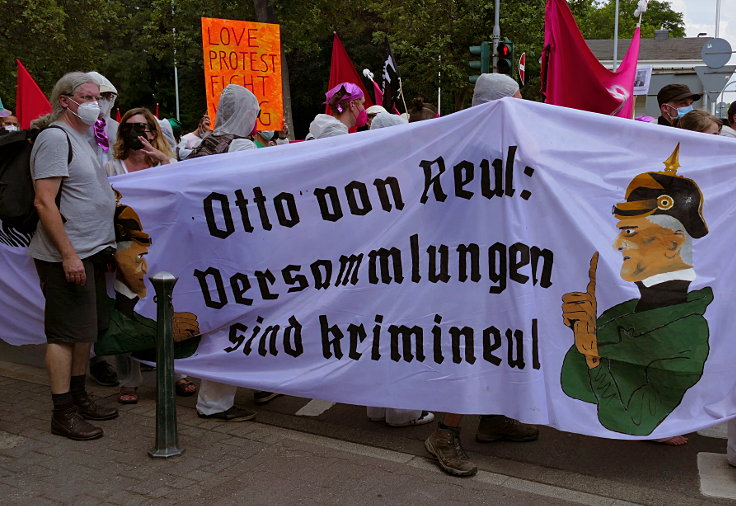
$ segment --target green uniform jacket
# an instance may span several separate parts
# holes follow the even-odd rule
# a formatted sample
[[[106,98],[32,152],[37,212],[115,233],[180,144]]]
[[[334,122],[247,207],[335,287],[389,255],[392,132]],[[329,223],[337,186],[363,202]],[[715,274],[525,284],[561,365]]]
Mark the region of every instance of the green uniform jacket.
[[[598,417],[601,424],[609,430],[632,435],[648,435],[678,406],[687,390],[700,380],[709,351],[709,326],[703,315],[713,298],[711,287],[706,288],[688,293],[687,302],[634,313],[638,299],[629,300],[607,310],[597,319],[597,336],[600,365],[589,370],[584,357],[573,345],[565,356],[561,371],[562,390],[570,397],[598,405]]]
[[[113,299],[108,298],[108,307],[110,319],[108,328],[104,335],[100,337],[94,346],[95,354],[100,356],[134,352],[134,356],[143,360],[156,361],[155,355],[157,326],[156,321],[142,316],[132,311],[121,311]],[[201,336],[196,337],[183,341],[174,344],[174,358],[185,358],[193,355],[198,346]]]

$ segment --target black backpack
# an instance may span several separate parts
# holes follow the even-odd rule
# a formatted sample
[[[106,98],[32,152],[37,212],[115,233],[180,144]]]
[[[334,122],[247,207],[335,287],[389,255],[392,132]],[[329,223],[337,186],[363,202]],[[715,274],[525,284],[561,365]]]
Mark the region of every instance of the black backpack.
[[[20,232],[31,233],[35,231],[38,219],[34,204],[35,193],[30,168],[30,158],[33,142],[39,131],[22,130],[0,135],[0,220],[6,225]],[[72,162],[73,156],[71,141],[65,131],[68,145],[68,164]],[[56,198],[57,207],[60,203],[61,186]],[[60,126],[51,126],[47,128],[58,128],[63,130]]]

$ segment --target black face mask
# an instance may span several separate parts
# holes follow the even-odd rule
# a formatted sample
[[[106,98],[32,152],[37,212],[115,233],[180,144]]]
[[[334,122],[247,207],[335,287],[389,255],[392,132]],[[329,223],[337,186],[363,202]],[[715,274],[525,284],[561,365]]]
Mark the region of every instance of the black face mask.
[[[142,149],[144,147],[142,143],[138,137],[140,136],[145,137],[146,133],[132,126],[128,126],[128,124],[121,124],[120,128],[124,142],[127,148],[131,149],[136,150]]]

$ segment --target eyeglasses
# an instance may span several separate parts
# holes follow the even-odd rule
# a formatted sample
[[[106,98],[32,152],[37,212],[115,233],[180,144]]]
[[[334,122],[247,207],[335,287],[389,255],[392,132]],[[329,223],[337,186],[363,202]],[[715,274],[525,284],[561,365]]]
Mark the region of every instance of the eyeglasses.
[[[154,131],[153,127],[146,123],[133,123],[127,122],[124,124],[126,129],[127,128],[132,129],[134,128],[139,131],[147,132],[151,132]]]
[[[97,95],[99,96],[86,95],[82,95],[78,98],[85,102],[99,101],[104,97]],[[75,95],[67,95],[71,98],[75,97],[73,96]]]

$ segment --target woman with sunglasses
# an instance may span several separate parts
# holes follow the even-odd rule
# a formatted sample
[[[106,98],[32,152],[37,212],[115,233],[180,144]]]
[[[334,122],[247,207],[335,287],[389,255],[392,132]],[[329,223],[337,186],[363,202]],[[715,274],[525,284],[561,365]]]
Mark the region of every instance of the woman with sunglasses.
[[[104,166],[108,176],[128,173],[177,161],[172,151],[162,132],[158,122],[152,113],[147,108],[135,108],[126,112],[122,118],[118,131],[117,139],[113,147],[113,159]]]
[[[113,146],[112,160],[104,165],[108,176],[118,175],[176,162],[171,146],[154,115],[147,108],[134,108],[124,113],[119,126],[116,141]],[[116,364],[120,385],[118,401],[123,404],[134,404],[138,402],[137,389],[142,382],[140,363],[132,360],[130,353],[116,355]],[[190,396],[196,393],[196,385],[188,380],[184,375],[177,374],[175,386],[178,395]]]

